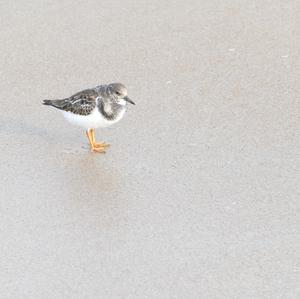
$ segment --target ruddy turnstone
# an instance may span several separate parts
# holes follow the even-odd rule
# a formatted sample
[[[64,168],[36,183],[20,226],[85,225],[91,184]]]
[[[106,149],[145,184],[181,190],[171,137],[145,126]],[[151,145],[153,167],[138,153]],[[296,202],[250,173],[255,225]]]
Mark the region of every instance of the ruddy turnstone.
[[[109,144],[103,143],[96,143],[94,135],[94,129],[101,127],[107,127],[119,121],[123,117],[126,110],[127,103],[135,104],[127,95],[127,89],[122,83],[113,83],[106,85],[101,85],[94,88],[84,90],[77,93],[68,98],[52,100],[44,100],[43,104],[55,107],[56,108],[62,110],[64,117],[73,124],[78,125],[86,129],[86,133],[91,147],[91,151],[95,152],[104,153]]]

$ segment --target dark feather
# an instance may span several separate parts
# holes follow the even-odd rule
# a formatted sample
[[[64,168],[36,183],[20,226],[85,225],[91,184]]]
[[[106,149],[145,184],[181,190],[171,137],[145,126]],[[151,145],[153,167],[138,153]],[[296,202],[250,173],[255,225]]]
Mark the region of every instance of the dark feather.
[[[88,115],[93,111],[96,106],[96,100],[98,96],[98,94],[95,90],[91,89],[87,89],[87,90],[82,91],[75,94],[69,98],[64,99],[52,100],[44,100],[42,104],[52,106],[58,109],[74,113],[74,114],[83,115]]]

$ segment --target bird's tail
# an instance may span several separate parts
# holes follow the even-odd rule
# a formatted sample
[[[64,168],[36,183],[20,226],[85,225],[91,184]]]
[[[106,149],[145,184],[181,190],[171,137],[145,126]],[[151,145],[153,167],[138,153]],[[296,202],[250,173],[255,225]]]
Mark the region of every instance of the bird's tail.
[[[43,105],[47,105],[52,106],[53,105],[52,100],[46,100],[48,99],[42,101],[42,103]]]
[[[66,104],[65,99],[56,99],[54,100],[43,100],[42,104],[45,105],[51,106],[61,110],[63,110]]]

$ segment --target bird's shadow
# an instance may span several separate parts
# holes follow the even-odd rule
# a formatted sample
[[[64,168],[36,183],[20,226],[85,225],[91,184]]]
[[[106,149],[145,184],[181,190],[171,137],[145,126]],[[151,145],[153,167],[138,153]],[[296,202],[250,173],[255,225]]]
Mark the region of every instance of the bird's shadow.
[[[44,127],[39,127],[34,124],[24,120],[25,119],[10,119],[1,117],[0,122],[0,134],[4,134],[15,136],[19,138],[34,137],[39,139],[44,142],[49,143],[61,143],[65,140],[61,133],[60,135],[54,130],[50,132]]]
[[[100,229],[109,227],[113,229],[114,225],[118,225],[111,219],[121,217],[126,206],[126,202],[124,199],[124,190],[119,187],[124,185],[126,179],[115,165],[114,163],[105,163],[100,159],[98,154],[93,154],[79,147],[74,150],[65,148],[59,152],[62,158],[57,163],[54,153],[52,162],[57,168],[48,168],[46,177],[49,177],[49,173],[55,173],[55,181],[59,182],[54,184],[60,188],[64,203],[70,209],[70,213],[74,213],[74,217],[80,217],[88,222],[90,216]],[[1,117],[0,122],[0,135],[10,136],[12,140],[18,138],[25,142],[26,139],[38,139],[37,143],[60,144],[65,144],[64,136],[59,132],[54,130],[48,131],[46,127],[39,127],[32,122],[22,119]],[[43,156],[36,159],[43,160]],[[80,212],[84,206],[84,213]],[[107,214],[112,215],[112,217],[107,217]],[[49,166],[46,161],[44,165]],[[44,174],[40,174],[42,179]]]

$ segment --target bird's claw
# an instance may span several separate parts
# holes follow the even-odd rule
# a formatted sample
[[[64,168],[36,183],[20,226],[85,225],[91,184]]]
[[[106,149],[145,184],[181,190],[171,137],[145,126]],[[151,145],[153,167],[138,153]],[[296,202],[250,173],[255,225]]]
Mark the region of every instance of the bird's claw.
[[[92,149],[91,147],[91,152],[102,153],[106,153],[105,148],[101,147],[103,148],[98,147],[97,149],[97,147],[93,147]]]
[[[110,144],[102,143],[95,143],[92,145],[96,148],[106,148],[110,146]]]
[[[110,145],[105,143],[94,143],[91,149],[92,152],[103,153],[107,152],[105,151],[107,147],[111,146]]]

